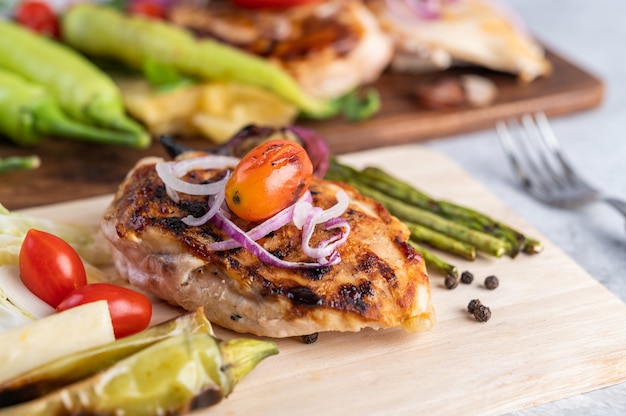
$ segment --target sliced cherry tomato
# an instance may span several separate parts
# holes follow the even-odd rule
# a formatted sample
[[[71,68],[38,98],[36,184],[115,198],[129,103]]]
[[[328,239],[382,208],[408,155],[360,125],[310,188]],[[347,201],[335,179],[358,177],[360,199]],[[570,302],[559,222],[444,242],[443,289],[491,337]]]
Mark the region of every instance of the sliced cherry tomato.
[[[231,0],[234,4],[240,7],[251,8],[282,8],[296,6],[314,2],[319,2],[322,0]]]
[[[19,266],[21,279],[27,288],[37,296],[53,307],[57,306],[72,290],[87,284],[85,268],[80,257],[68,243],[55,235],[31,228],[27,233],[21,247],[19,255]]]
[[[31,0],[27,0],[20,3],[15,10],[15,21],[23,26],[27,27],[36,32],[46,36],[57,38],[59,37],[59,22],[57,17],[48,4],[42,1]]]
[[[149,299],[144,295],[138,292],[124,287],[106,283],[93,283],[75,289],[57,306],[56,310],[60,312],[67,309],[84,304],[101,300],[106,300],[108,304],[114,330],[115,338],[121,338],[139,332],[148,327],[152,314],[152,305]]]
[[[226,202],[230,209],[240,218],[250,221],[262,221],[269,218],[297,201],[308,188],[312,177],[312,163],[305,149],[296,143],[288,140],[271,140],[258,146],[244,156],[236,167],[225,188]]]

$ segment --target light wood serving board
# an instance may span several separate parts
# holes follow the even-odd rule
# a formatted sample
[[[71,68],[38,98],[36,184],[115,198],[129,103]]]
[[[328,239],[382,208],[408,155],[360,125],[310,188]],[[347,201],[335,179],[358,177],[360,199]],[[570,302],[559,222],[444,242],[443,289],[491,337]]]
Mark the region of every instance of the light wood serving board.
[[[626,306],[560,250],[544,238],[545,250],[540,255],[498,259],[481,258],[471,263],[455,260],[461,270],[470,270],[476,275],[472,285],[461,284],[454,290],[444,289],[442,276],[431,275],[432,292],[438,323],[431,332],[411,335],[401,330],[366,330],[359,333],[321,333],[317,343],[308,345],[297,339],[278,339],[280,354],[265,360],[239,384],[225,401],[199,414],[246,415],[481,415],[501,414],[626,381]],[[373,162],[437,197],[455,201],[485,211],[535,237],[543,238],[447,157],[416,145],[344,155],[343,160],[357,166]],[[26,210],[32,214],[65,220],[97,222],[111,196]],[[479,323],[466,312],[466,304],[476,297],[492,308],[492,319],[486,323]],[[493,292],[481,286],[484,278],[493,273],[500,278],[500,286]],[[217,328],[217,335],[226,338],[236,336],[232,332]]]

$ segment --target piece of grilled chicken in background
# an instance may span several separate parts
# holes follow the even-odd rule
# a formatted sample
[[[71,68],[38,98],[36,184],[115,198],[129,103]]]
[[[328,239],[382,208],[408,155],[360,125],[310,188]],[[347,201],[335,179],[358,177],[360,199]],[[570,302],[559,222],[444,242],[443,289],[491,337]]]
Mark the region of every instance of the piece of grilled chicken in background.
[[[176,5],[170,10],[169,19],[174,23],[191,30],[199,36],[209,36],[271,60],[289,72],[307,92],[318,97],[333,98],[349,92],[361,85],[375,81],[389,64],[393,52],[391,40],[382,31],[375,17],[359,0],[331,0],[282,9],[245,9],[234,6],[230,1],[218,0],[202,5],[188,1]]]
[[[391,66],[394,70],[404,72],[415,72],[440,70],[459,64],[476,66],[517,75],[522,82],[530,82],[539,77],[549,75],[551,71],[551,65],[545,56],[543,47],[528,33],[519,17],[505,5],[495,0],[444,0],[430,3],[432,8],[418,10],[416,3],[424,3],[423,8],[428,2],[411,2],[399,0],[363,0],[377,18],[383,30],[393,38],[395,51]]]

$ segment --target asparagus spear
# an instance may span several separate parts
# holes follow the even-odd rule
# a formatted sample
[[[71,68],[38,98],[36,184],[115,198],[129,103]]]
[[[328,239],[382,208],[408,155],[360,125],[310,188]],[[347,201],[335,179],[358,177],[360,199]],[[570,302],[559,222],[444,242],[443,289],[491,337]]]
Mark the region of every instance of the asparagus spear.
[[[90,377],[32,401],[0,410],[0,414],[6,416],[13,415],[90,414],[123,414],[136,415],[177,414],[214,405],[230,394],[237,383],[265,358],[278,352],[275,342],[245,339],[222,341],[206,333],[191,334],[184,333],[158,342],[118,362],[112,366]]]
[[[327,178],[341,180],[353,186],[363,194],[375,199],[379,202],[391,213],[404,222],[411,222],[419,224],[469,244],[475,246],[477,250],[496,257],[500,257],[506,253],[509,249],[509,244],[505,241],[499,239],[487,234],[472,229],[441,217],[428,211],[405,203],[358,181],[358,178],[350,177],[335,170],[336,164],[332,163],[326,175]]]
[[[484,214],[467,207],[443,200],[436,200],[406,183],[390,175],[382,169],[375,167],[367,167],[359,173],[359,180],[366,184],[404,201],[428,210],[477,230],[484,231],[509,242],[511,248],[508,254],[513,258],[530,243],[533,248],[530,252],[535,252],[539,247],[536,240],[529,239],[520,232]]]
[[[41,161],[39,157],[35,155],[30,156],[15,156],[4,158],[0,158],[0,174],[11,170],[20,169],[29,170],[39,168]]]
[[[344,177],[353,178],[357,181],[395,198],[421,208],[470,228],[492,235],[507,242],[509,247],[507,254],[514,258],[522,249],[525,253],[534,254],[542,251],[542,245],[539,241],[525,236],[521,233],[507,225],[497,221],[484,214],[463,206],[446,201],[437,200],[392,176],[380,169],[373,167],[368,167],[361,171],[340,163],[336,159],[332,159],[330,163],[332,171]]]
[[[430,252],[431,251],[426,250],[413,241],[409,241],[409,242],[417,252],[421,254],[425,262],[428,269],[433,269],[444,276],[451,275],[458,278],[458,268]]]
[[[414,223],[405,221],[405,223],[411,232],[411,238],[412,240],[426,243],[431,246],[448,252],[452,254],[457,255],[468,260],[474,260],[476,256],[476,251],[474,246],[455,239],[424,226]]]

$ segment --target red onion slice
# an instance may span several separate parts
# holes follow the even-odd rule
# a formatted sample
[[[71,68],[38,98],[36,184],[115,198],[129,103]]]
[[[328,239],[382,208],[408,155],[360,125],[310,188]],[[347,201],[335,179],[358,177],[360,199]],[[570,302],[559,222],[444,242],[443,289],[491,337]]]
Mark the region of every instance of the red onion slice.
[[[305,262],[292,262],[283,260],[273,255],[251,238],[231,221],[219,212],[212,219],[213,223],[233,239],[240,243],[242,247],[249,251],[263,262],[270,265],[282,268],[292,269],[303,268],[316,268],[333,265],[338,263],[341,259],[336,256],[324,264],[316,262],[311,263]]]
[[[255,241],[284,226],[292,222],[295,204],[284,209],[274,216],[253,228],[246,233],[249,237]],[[241,247],[241,244],[231,238],[232,239],[216,242],[208,245],[207,248],[212,251],[221,251]],[[307,190],[300,199],[299,201],[311,201],[311,193]]]

